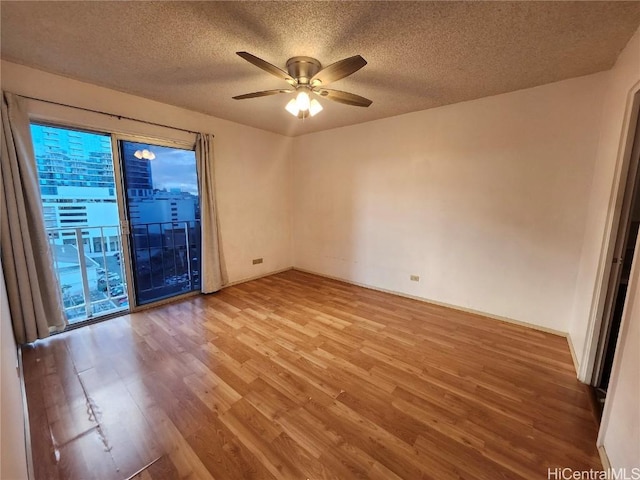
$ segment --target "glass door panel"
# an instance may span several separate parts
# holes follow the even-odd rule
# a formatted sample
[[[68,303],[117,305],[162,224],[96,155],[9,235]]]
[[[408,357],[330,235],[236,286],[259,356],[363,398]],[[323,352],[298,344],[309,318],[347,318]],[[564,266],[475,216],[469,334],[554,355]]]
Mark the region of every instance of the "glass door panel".
[[[130,230],[130,248],[133,271],[132,275],[137,306],[147,304],[200,289],[200,216],[195,151],[131,141],[121,140],[119,145]]]
[[[48,234],[56,274],[67,318],[71,325],[109,314],[128,310],[129,302],[123,264],[123,254],[119,223],[119,210],[115,185],[114,166],[110,135],[88,132],[48,125],[32,124],[31,131],[38,174],[46,230]]]

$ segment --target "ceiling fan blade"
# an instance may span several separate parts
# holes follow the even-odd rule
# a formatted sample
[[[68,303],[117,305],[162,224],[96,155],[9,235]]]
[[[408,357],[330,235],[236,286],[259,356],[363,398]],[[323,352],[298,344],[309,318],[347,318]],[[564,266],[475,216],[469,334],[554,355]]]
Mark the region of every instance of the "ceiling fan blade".
[[[359,55],[356,55],[336,62],[324,68],[311,78],[310,83],[313,86],[326,85],[348,76],[354,73],[366,65],[367,63],[365,59]]]
[[[354,94],[342,91],[322,88],[315,88],[311,91],[322,97],[341,103],[354,106],[365,107],[370,106],[373,102],[367,98]]]
[[[247,61],[271,74],[281,79],[286,81],[292,85],[296,85],[296,80],[291,77],[288,73],[281,69],[247,52],[241,51],[243,52],[236,52],[238,55]]]
[[[255,98],[283,93],[292,93],[296,90],[277,89],[275,90],[271,90],[255,92],[236,96],[231,98],[238,100],[244,99]]]

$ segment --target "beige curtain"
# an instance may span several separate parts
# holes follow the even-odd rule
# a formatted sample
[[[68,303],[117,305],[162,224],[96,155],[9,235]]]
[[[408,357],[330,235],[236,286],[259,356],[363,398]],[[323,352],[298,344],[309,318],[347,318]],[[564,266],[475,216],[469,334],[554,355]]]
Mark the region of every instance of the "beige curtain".
[[[219,231],[219,227],[215,194],[216,194],[214,170],[213,135],[209,134],[198,134],[196,140],[196,153],[200,201],[201,231],[201,292],[210,293],[220,290],[228,281],[225,268]]]
[[[0,197],[1,205],[0,250],[10,309],[16,341],[21,344],[47,337],[51,332],[63,330],[67,324],[50,253],[49,243],[45,229],[34,153],[31,141],[29,120],[22,98],[3,91],[1,112],[2,126],[0,165]]]

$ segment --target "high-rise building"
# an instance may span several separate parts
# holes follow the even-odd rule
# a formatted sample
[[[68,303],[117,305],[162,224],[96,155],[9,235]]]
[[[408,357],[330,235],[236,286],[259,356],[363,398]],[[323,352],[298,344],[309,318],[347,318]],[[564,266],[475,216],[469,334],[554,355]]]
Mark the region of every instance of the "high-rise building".
[[[130,142],[121,142],[122,155],[125,166],[124,172],[126,176],[127,194],[130,199],[149,197],[153,195],[153,182],[151,165],[150,161],[144,158],[140,159],[135,156],[136,151],[147,148],[149,145]]]
[[[116,197],[110,136],[42,125],[33,124],[31,131],[40,185],[46,227],[56,244],[76,244],[76,228],[99,226],[105,226],[111,228],[86,228],[81,230],[82,240],[86,253],[99,253],[103,251],[119,251],[118,229],[119,217]]]

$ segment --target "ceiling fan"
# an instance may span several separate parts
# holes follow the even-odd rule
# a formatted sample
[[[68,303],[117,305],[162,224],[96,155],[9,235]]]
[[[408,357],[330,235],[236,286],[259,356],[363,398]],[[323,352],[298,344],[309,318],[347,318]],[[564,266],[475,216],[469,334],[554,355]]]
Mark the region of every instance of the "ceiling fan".
[[[290,88],[261,91],[231,97],[238,100],[261,97],[284,93],[297,93],[296,98],[290,100],[285,108],[289,113],[300,118],[304,118],[315,115],[323,109],[320,103],[315,99],[310,99],[310,93],[341,103],[354,106],[367,107],[373,104],[371,100],[355,94],[337,90],[324,88],[326,85],[346,77],[356,72],[367,64],[366,60],[361,56],[357,55],[341,60],[323,68],[320,62],[314,58],[303,56],[292,57],[286,63],[287,72],[247,52],[242,52],[236,52],[240,57],[271,74],[289,83]]]

